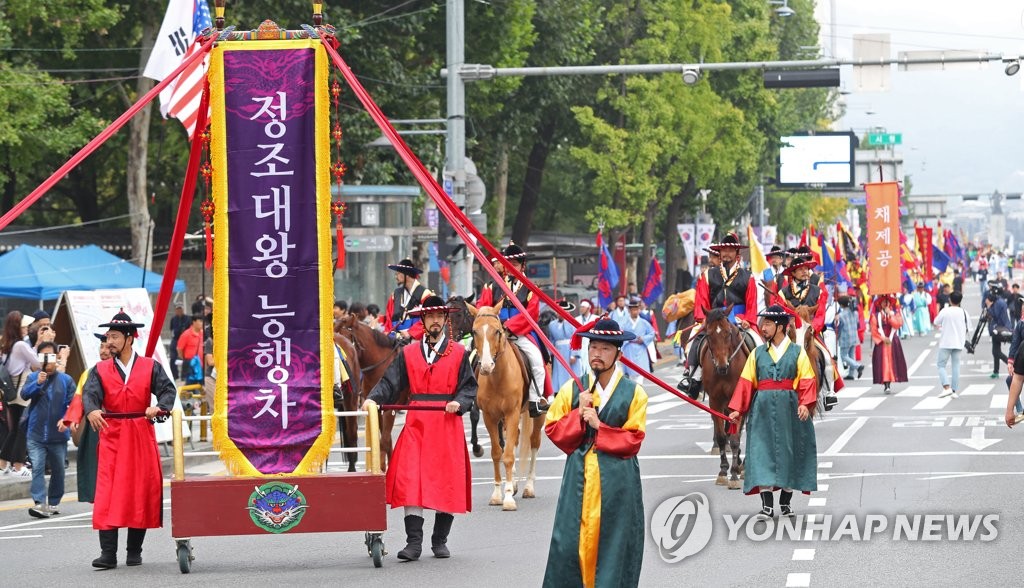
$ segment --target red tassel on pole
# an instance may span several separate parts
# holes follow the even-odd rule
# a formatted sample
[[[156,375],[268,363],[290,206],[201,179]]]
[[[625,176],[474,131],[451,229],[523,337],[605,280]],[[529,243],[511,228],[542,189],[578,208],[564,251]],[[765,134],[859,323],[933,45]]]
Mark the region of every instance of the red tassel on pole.
[[[342,218],[346,209],[346,205],[340,201],[331,202],[332,212],[335,216],[336,220],[337,256],[336,269],[344,269],[346,265],[346,255],[342,222]]]

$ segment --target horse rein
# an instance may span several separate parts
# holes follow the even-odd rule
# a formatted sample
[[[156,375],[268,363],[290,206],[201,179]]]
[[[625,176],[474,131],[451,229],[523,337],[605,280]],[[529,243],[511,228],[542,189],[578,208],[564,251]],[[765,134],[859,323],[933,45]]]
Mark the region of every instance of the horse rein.
[[[391,360],[393,356],[397,354],[400,348],[397,346],[393,346],[390,352],[381,360],[369,366],[359,368],[360,372],[364,374],[370,372]],[[349,332],[348,338],[358,352],[365,353],[366,348],[355,334],[355,325],[343,326],[340,328]]]
[[[727,368],[731,363],[743,346],[744,340],[743,333],[737,327],[736,330],[739,340],[738,344],[731,354],[729,355],[725,365]],[[704,352],[710,355],[715,368],[719,368],[717,361],[713,354],[710,353],[710,344],[706,344]]]

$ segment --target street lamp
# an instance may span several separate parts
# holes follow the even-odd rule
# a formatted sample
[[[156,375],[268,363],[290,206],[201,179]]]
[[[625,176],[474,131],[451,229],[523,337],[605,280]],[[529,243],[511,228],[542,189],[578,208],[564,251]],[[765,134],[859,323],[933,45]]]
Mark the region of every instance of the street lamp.
[[[780,6],[775,9],[775,13],[779,16],[783,18],[793,16],[797,12],[788,6],[788,0],[769,0],[769,4]]]
[[[695,84],[699,81],[700,74],[700,70],[697,68],[685,68],[682,73],[682,78],[684,83],[691,86]]]
[[[1015,75],[1019,72],[1021,67],[1020,58],[1004,58],[1003,62],[1005,66],[1004,68],[1004,72],[1007,76],[1011,76]]]

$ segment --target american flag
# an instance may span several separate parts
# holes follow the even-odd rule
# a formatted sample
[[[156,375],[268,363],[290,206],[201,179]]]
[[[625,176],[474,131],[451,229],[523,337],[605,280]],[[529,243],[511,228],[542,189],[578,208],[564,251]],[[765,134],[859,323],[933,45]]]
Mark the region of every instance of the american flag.
[[[161,81],[184,61],[198,50],[199,46],[194,42],[201,32],[213,26],[207,0],[171,0],[144,74],[147,77]],[[190,140],[194,133],[209,59],[204,59],[194,63],[160,93],[162,116],[179,119],[187,130]]]

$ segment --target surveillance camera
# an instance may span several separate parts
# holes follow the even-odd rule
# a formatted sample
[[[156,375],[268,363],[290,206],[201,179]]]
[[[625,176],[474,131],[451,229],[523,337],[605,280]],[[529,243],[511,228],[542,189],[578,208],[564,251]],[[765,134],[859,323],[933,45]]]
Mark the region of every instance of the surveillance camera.
[[[685,68],[682,73],[682,79],[686,85],[693,85],[697,83],[700,77],[700,70],[695,68]]]
[[[1019,57],[1015,59],[1004,59],[1003,62],[1005,64],[1004,71],[1007,76],[1012,76],[1017,74],[1020,70],[1021,66]]]

